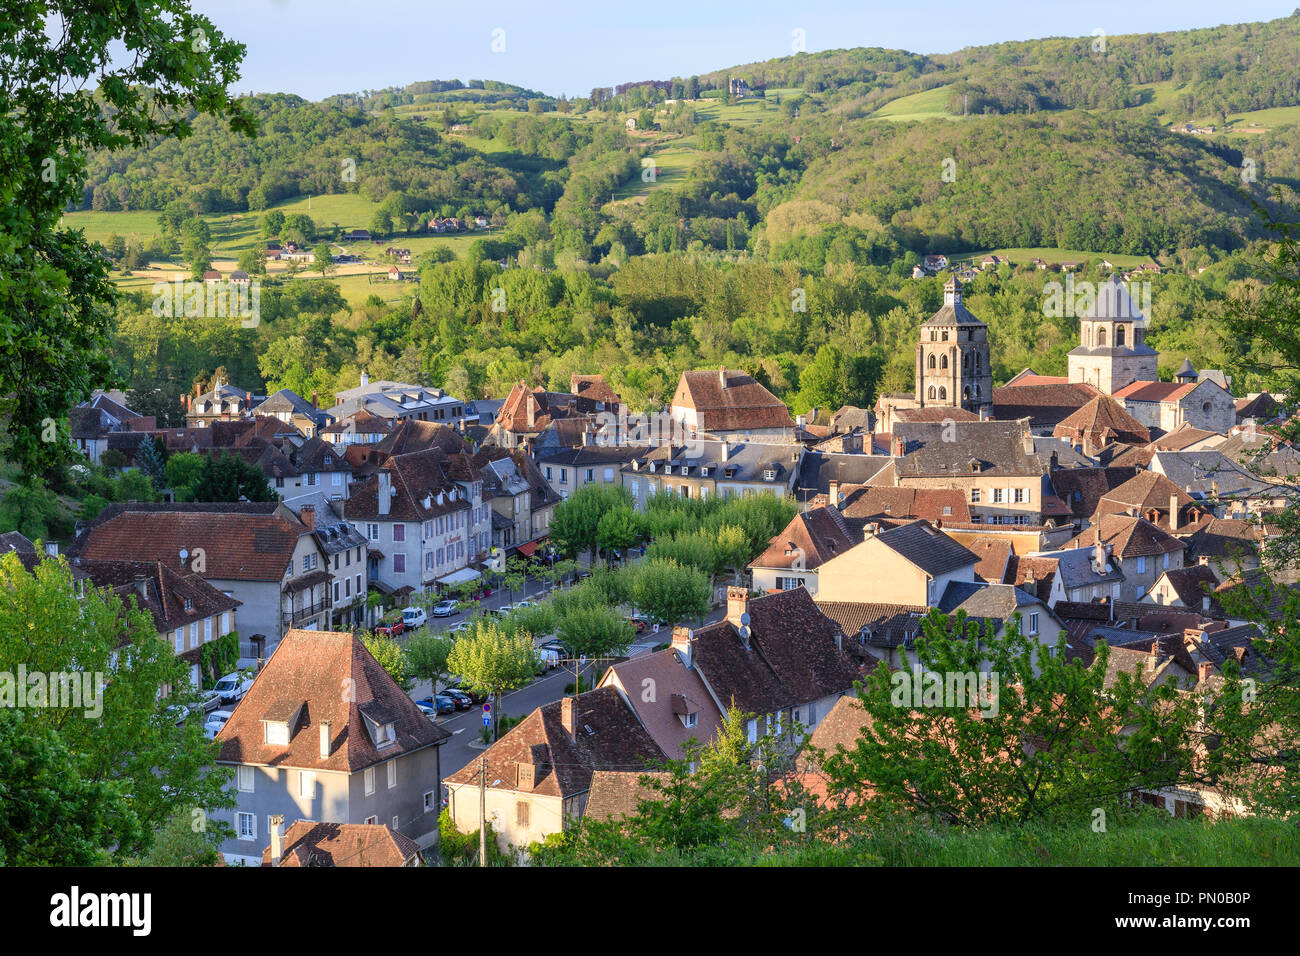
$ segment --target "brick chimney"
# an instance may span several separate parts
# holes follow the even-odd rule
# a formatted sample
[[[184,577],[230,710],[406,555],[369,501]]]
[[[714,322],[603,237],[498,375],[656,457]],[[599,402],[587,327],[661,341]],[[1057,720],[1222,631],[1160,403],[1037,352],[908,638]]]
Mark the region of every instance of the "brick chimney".
[[[693,651],[694,637],[692,629],[678,626],[673,629],[671,646],[681,659],[687,669],[693,668]]]
[[[316,390],[313,390],[312,395],[312,402],[313,408],[319,408],[318,393]]]
[[[748,622],[742,619],[748,614],[749,592],[748,588],[741,586],[729,586],[727,590],[727,607],[726,620],[737,627]]]
[[[315,530],[315,510],[314,505],[303,505],[300,510],[300,518],[303,524],[310,530]]]
[[[1171,492],[1169,508],[1170,513],[1169,522],[1169,527],[1171,531],[1176,531],[1179,526],[1179,514],[1178,497],[1176,493]]]
[[[575,697],[565,696],[561,702],[561,725],[571,739],[576,739],[577,702]]]
[[[526,419],[527,428],[531,429],[535,427],[536,414],[537,408],[537,400],[531,392],[525,397]]]
[[[839,487],[839,483],[837,479],[831,479],[829,483],[829,488],[828,495],[830,504],[836,506],[840,505]]]
[[[391,482],[391,474],[385,469],[381,469],[376,472],[377,484],[377,508],[379,516],[385,516],[390,514],[392,493]]]
[[[1208,662],[1200,662],[1198,665],[1198,677],[1199,681],[1204,682],[1211,676],[1213,669],[1212,663]]]
[[[319,750],[321,759],[326,759],[331,755],[332,739],[332,726],[330,722],[323,720],[320,724],[319,734],[320,732]]]
[[[283,813],[270,816],[270,865],[274,867],[279,866],[282,857],[284,821]]]
[[[892,441],[892,453],[893,457],[900,458],[904,456],[905,450],[905,440],[900,436],[895,436]]]
[[[143,574],[134,574],[134,585],[135,589],[138,593],[141,600],[147,600],[147,577]]]

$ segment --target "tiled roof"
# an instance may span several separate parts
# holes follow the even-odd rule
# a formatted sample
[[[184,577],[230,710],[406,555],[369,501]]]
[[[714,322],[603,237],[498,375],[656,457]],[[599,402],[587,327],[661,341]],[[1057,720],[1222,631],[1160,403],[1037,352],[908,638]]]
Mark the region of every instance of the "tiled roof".
[[[1152,510],[1161,512],[1167,520],[1172,496],[1177,499],[1176,511],[1180,511],[1194,504],[1194,499],[1162,474],[1144,470],[1122,484],[1106,492],[1098,502],[1098,511],[1105,513],[1116,513],[1130,507],[1135,508],[1142,514]]]
[[[829,601],[817,601],[817,607],[822,613],[836,622],[849,639],[862,636],[865,629],[870,632],[870,637],[866,642],[874,646],[895,647],[916,636],[921,630],[920,622],[929,612],[928,607],[863,602]]]
[[[264,416],[282,413],[297,413],[315,419],[320,413],[320,409],[296,393],[288,389],[281,389],[271,395],[263,402],[253,409],[254,415]]]
[[[1181,551],[1186,547],[1182,541],[1142,517],[1115,514],[1100,516],[1094,525],[1064,545],[1064,549],[1075,548],[1091,548],[1099,531],[1102,544],[1111,545],[1114,555],[1121,560],[1141,556],[1150,556]]]
[[[1210,566],[1195,564],[1184,568],[1167,570],[1162,575],[1174,590],[1179,601],[1188,608],[1199,609],[1203,608],[1203,598],[1211,594],[1220,583],[1218,577]]]
[[[572,374],[570,384],[571,393],[592,401],[604,403],[607,407],[621,405],[621,398],[606,381],[602,374]]]
[[[1089,518],[1096,513],[1098,503],[1105,494],[1133,478],[1139,472],[1133,467],[1111,467],[1107,468],[1078,468],[1060,469],[1052,472],[1051,479],[1058,495],[1076,518]]]
[[[205,510],[118,510],[101,523],[97,519],[76,546],[83,560],[159,561],[180,569],[180,551],[187,550],[189,563],[194,560],[197,550],[202,549],[205,565],[202,575],[211,580],[281,581],[300,537],[309,532],[301,522],[272,513],[251,513],[235,509],[209,512]]]
[[[904,520],[922,518],[934,524],[970,523],[971,517],[965,494],[960,489],[945,489],[863,486],[841,488],[841,512],[846,519],[859,524],[870,519],[885,519]]]
[[[751,376],[743,372],[725,369],[683,371],[671,405],[695,409],[699,430],[706,432],[731,431],[750,429],[793,428],[794,422],[785,404]],[[725,377],[726,386],[721,385]]]
[[[437,448],[449,455],[467,453],[471,450],[460,434],[454,429],[441,423],[413,420],[399,421],[386,436],[377,443],[376,450],[387,455],[401,455]]]
[[[1196,388],[1196,383],[1183,384],[1172,382],[1135,381],[1113,393],[1115,398],[1141,402],[1177,402]]]
[[[400,867],[419,853],[419,846],[414,840],[381,824],[334,823],[299,820],[289,826],[283,836],[283,848],[279,867],[334,867],[347,866],[370,867]],[[269,845],[262,853],[263,866],[271,866],[271,849]]]
[[[1151,468],[1164,474],[1176,485],[1206,495],[1217,494],[1222,497],[1238,497],[1276,493],[1275,487],[1254,477],[1251,473],[1217,450],[1180,452],[1157,452],[1152,456]]]
[[[1249,562],[1258,556],[1260,543],[1263,539],[1263,534],[1257,525],[1245,520],[1208,517],[1187,539],[1189,561],[1205,556],[1224,559],[1241,558]]]
[[[857,669],[835,643],[838,624],[817,611],[817,606],[803,587],[750,599],[747,608],[750,618],[750,649],[745,648],[732,623],[725,619],[694,631],[693,661],[723,707],[736,706],[745,712],[762,715],[848,691],[857,677]]]
[[[589,794],[583,817],[597,821],[608,821],[635,816],[641,802],[660,798],[660,793],[642,781],[648,778],[664,782],[670,779],[668,773],[633,771],[597,770],[592,775]]]
[[[722,723],[722,713],[712,698],[697,668],[687,668],[677,651],[670,647],[662,650],[636,656],[612,665],[602,683],[618,682],[642,724],[657,744],[672,759],[686,759],[684,746],[692,738],[702,743],[710,741]],[[687,728],[668,702],[680,703],[683,712],[696,714],[695,728]],[[646,686],[655,688],[654,700],[645,701],[642,695]]]
[[[489,780],[499,780],[492,789],[537,793],[546,796],[566,798],[589,791],[595,770],[648,770],[658,767],[667,759],[614,687],[599,687],[572,699],[575,713],[572,737],[563,724],[564,699],[538,707],[482,754]],[[448,784],[474,784],[478,779],[480,761],[476,760],[445,779]],[[518,773],[520,763],[536,767],[532,790],[520,790]]]
[[[1005,421],[1029,417],[1031,428],[1043,428],[1056,425],[1092,400],[1098,393],[1094,387],[1081,383],[1062,383],[1030,384],[1022,382],[993,389],[994,417]]]
[[[799,561],[799,568],[813,570],[829,559],[845,552],[855,545],[859,539],[851,533],[839,510],[832,506],[827,505],[796,514],[787,526],[771,539],[767,548],[750,566],[764,568],[794,568]]]
[[[1194,427],[1186,422],[1172,431],[1152,441],[1151,445],[1153,450],[1170,450],[1175,451],[1187,449],[1191,446],[1222,437],[1218,433]]]
[[[451,735],[430,721],[352,633],[288,630],[216,738],[220,745],[219,762],[353,772],[443,742]],[[292,702],[298,715],[287,745],[267,743],[263,722],[273,710],[279,715],[283,701]],[[382,749],[375,746],[366,712],[392,722],[395,741]],[[321,756],[321,725],[330,724],[329,755]]]
[[[963,408],[930,406],[913,408],[898,408],[894,410],[893,419],[896,423],[941,423],[947,421],[966,422],[979,421],[979,416],[975,413]]]
[[[176,628],[240,607],[241,602],[223,593],[197,574],[179,570],[160,561],[90,560],[82,558],[79,566],[95,587],[108,588],[128,606],[133,600],[137,606],[151,614],[156,631],[165,636]]]
[[[927,521],[919,520],[914,522],[881,532],[876,538],[901,557],[932,576],[937,576],[978,564],[978,556],[949,536],[935,529]]]
[[[1057,438],[1089,439],[1092,445],[1099,447],[1113,440],[1143,443],[1150,442],[1150,431],[1126,411],[1113,399],[1104,395],[1099,395],[1059,422],[1052,432]]]
[[[967,542],[965,546],[980,559],[975,567],[976,576],[987,583],[1003,583],[1013,551],[1011,542],[985,537],[981,537]]]
[[[1013,553],[1008,560],[1003,583],[1011,584],[1036,596],[1045,603],[1050,597],[1052,584],[1057,572],[1058,562],[1055,558],[1035,556],[1018,556]]]
[[[477,473],[467,455],[449,456],[438,448],[392,456],[377,473],[353,488],[343,508],[348,520],[422,521],[470,508],[471,504],[457,484],[456,472],[463,470],[468,477],[460,480],[472,480]],[[381,513],[379,498],[381,477],[387,478],[392,494],[388,512]]]

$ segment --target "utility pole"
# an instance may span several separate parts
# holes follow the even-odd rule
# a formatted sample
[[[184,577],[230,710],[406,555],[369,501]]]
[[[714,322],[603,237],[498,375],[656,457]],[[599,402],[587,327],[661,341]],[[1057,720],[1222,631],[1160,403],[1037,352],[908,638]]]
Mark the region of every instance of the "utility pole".
[[[480,817],[480,867],[486,867],[486,814],[485,809],[486,787],[486,760],[485,754],[480,756],[479,774],[480,778],[480,799],[479,803]]]

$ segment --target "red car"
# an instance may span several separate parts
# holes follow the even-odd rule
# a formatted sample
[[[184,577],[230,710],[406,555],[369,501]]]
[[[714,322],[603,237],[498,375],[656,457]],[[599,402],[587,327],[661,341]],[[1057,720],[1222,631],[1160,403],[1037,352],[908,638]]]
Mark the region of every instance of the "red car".
[[[636,618],[627,618],[628,622],[633,626],[636,633],[643,633],[646,628],[646,621]]]
[[[386,623],[376,626],[375,633],[393,637],[399,636],[405,632],[406,628],[404,621],[399,620],[392,623]]]

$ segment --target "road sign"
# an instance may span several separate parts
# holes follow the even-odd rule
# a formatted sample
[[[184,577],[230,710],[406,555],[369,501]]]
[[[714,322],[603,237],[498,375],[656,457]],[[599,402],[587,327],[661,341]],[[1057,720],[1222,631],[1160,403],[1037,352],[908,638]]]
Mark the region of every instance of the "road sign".
[[[491,721],[489,716],[485,714],[482,719],[483,726],[487,727],[490,725]]]
[[[484,714],[490,714],[492,708],[490,703],[483,703],[483,710]]]

